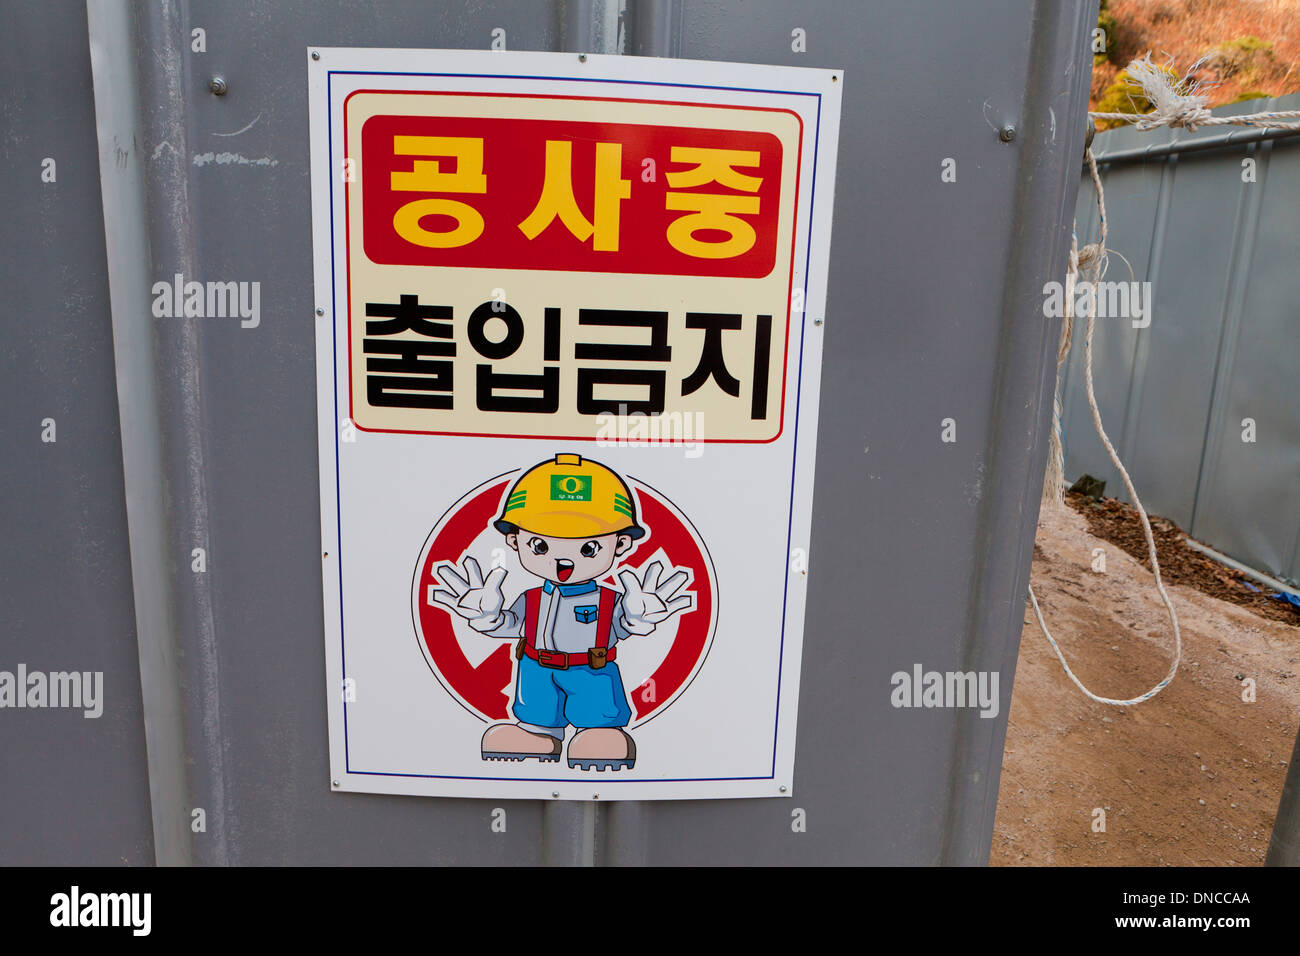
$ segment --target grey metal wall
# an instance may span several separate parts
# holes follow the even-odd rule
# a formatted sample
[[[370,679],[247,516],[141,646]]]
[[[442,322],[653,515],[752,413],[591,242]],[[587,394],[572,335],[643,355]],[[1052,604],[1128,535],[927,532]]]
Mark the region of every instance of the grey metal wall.
[[[56,17],[38,0],[25,0],[0,6],[0,171],[3,249],[0,259],[4,328],[0,335],[0,475],[4,538],[0,551],[0,670],[103,672],[105,699],[102,717],[86,719],[82,710],[0,709],[0,864],[19,862],[110,864],[151,862],[153,847],[121,458],[90,63],[84,10],[67,3]],[[54,160],[52,183],[41,181],[46,159]],[[42,441],[45,419],[53,419],[53,442]]]
[[[1099,319],[1094,342],[1094,383],[1102,419],[1148,511],[1169,517],[1196,537],[1250,565],[1281,577],[1300,578],[1300,268],[1300,136],[1102,166],[1110,247],[1130,260],[1137,281],[1151,281],[1154,307],[1149,329],[1137,329],[1123,319]],[[1094,431],[1084,385],[1083,330],[1078,324],[1062,391],[1067,476],[1089,473],[1108,480],[1108,492],[1128,497]],[[1116,130],[1098,134],[1093,151],[1099,158],[1134,149],[1225,135],[1223,126],[1195,132]],[[1086,174],[1076,202],[1080,244],[1095,241],[1099,227],[1095,191]],[[1220,115],[1300,108],[1300,94],[1272,100],[1255,100],[1214,111]],[[1130,280],[1127,265],[1112,255],[1107,279]],[[1244,418],[1255,419],[1257,441],[1242,442]],[[1243,158],[1255,160],[1255,182],[1243,182]]]
[[[4,467],[7,502],[57,515],[26,526],[15,544],[84,569],[85,556],[60,538],[112,517],[117,531],[101,561],[103,604],[63,600],[42,567],[6,555],[5,602],[32,625],[4,638],[7,656],[57,640],[127,650],[134,600],[143,711],[118,698],[120,788],[100,800],[134,823],[87,846],[147,845],[149,819],[159,861],[215,863],[981,863],[986,862],[1043,469],[1057,330],[1039,319],[1042,284],[1063,271],[1082,146],[1095,2],[1009,0],[980,4],[747,0],[488,2],[158,0],[129,8],[108,0],[92,5],[90,34],[105,220],[83,225],[85,249],[61,246],[4,272],[7,287],[100,276],[85,325],[97,330],[96,378],[42,363],[65,347],[45,325],[3,333],[7,360],[19,368],[3,385],[24,429],[43,408],[40,388],[79,382],[102,427],[113,416],[112,374],[123,424],[120,451],[99,434],[91,468],[120,477],[90,493],[93,515],[58,515],[59,481],[77,485],[76,465]],[[589,50],[645,54],[842,68],[845,74],[794,799],[641,804],[507,804],[508,831],[491,833],[490,802],[331,794],[328,781],[321,605],[306,86],[302,55],[307,45],[486,48],[499,26],[513,49]],[[262,324],[149,318],[147,284],[174,275],[262,282]],[[1000,712],[993,720],[971,711],[892,708],[890,674],[921,662],[927,669],[1000,671]],[[0,781],[0,826],[17,829],[36,807],[57,825],[82,799],[6,773]],[[85,52],[75,52],[81,75],[45,127],[93,149]],[[12,860],[79,859],[88,853],[76,834],[51,828],[45,840],[6,844]],[[70,736],[55,745],[102,789],[110,760],[87,764],[96,742]],[[34,3],[10,8],[28,33],[81,31]],[[27,766],[43,752],[0,711],[6,759]],[[112,323],[104,299],[104,251],[88,247],[106,230]],[[192,28],[205,28],[207,53],[191,52]],[[190,570],[195,547],[207,549],[207,572]],[[792,809],[806,811],[807,833],[791,832]],[[956,419],[956,443],[940,441],[943,419]],[[807,53],[791,50],[792,29],[806,30]],[[36,185],[15,198],[35,217]],[[189,827],[194,807],[206,810],[206,833]],[[956,160],[957,182],[941,182],[942,161]],[[214,73],[228,80],[225,97],[207,92]],[[221,151],[250,161],[205,161]]]

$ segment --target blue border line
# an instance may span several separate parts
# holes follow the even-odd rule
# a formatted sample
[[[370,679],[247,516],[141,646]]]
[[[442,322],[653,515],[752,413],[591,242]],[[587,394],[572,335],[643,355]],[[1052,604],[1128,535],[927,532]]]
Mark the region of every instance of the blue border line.
[[[329,72],[329,76],[340,75],[418,76],[433,77],[477,78],[543,80],[566,82],[603,83],[731,91],[735,92],[778,93],[792,95],[815,96],[819,101],[822,93],[722,86],[702,84],[672,83],[643,80],[624,80],[583,77],[564,77],[506,74],[458,73],[416,73],[404,71],[367,71],[339,70]],[[449,95],[464,91],[444,91]],[[439,91],[408,91],[422,93]],[[702,103],[706,106],[716,106],[717,104]],[[379,91],[400,93],[407,91]]]
[[[547,80],[567,82],[604,83],[808,96],[817,99],[817,115],[814,134],[804,281],[803,288],[805,309],[801,310],[799,356],[794,417],[790,503],[787,520],[787,545],[783,563],[785,581],[782,604],[771,773],[768,777],[655,778],[651,780],[601,778],[602,783],[713,782],[774,779],[779,737],[780,703],[790,574],[788,559],[792,543],[794,495],[798,458],[798,435],[801,404],[803,360],[806,335],[806,309],[811,253],[816,177],[819,153],[821,93],[637,80],[471,73],[417,73],[401,71],[332,71],[327,71],[327,101],[330,198],[331,315],[334,367],[332,371],[335,416],[336,520],[338,535],[338,564],[340,619],[340,647],[344,678],[347,674],[343,611],[341,486],[339,465],[338,406],[338,367],[334,216],[332,108],[332,76],[337,75],[368,75]],[[351,770],[348,742],[347,702],[343,701],[345,761],[345,772],[351,775],[520,783],[541,782],[576,783],[583,778],[514,778],[405,773]]]
[[[773,778],[764,776],[716,777],[694,778],[659,778],[635,780],[607,777],[527,778],[508,778],[496,776],[463,776],[365,771],[351,771],[351,775],[368,776],[401,777],[406,778],[503,782],[504,783],[523,783],[542,782],[579,784],[594,781],[603,786],[610,783],[639,784],[667,782],[712,782],[766,780]],[[527,797],[508,797],[502,799],[530,799]]]
[[[341,525],[341,472],[339,463],[337,334],[336,271],[334,216],[334,197],[332,117],[332,111],[329,107],[332,100],[332,73],[327,72],[327,132],[329,138],[327,152],[329,162],[326,172],[330,186],[330,232],[329,243],[331,264],[330,314],[333,360],[332,376],[334,415],[332,430],[335,440],[336,506],[336,527],[337,543],[336,558],[338,570],[339,594],[341,673],[345,681],[347,673],[344,627]],[[345,760],[345,773],[351,773],[349,743],[347,702],[344,698],[343,705]],[[336,689],[341,695],[342,687]]]
[[[820,94],[818,94],[809,207],[808,228],[808,240],[806,248],[804,292],[804,308],[801,312],[800,335],[799,370],[796,386],[796,397],[790,496],[791,506],[788,516],[787,535],[785,588],[783,594],[782,625],[778,663],[778,679],[776,691],[776,716],[773,743],[772,777],[775,778],[775,764],[777,757],[781,696],[781,675],[783,671],[785,626],[790,578],[789,560],[792,544],[793,506],[798,457],[799,412],[801,408],[802,371],[807,325],[806,317],[807,289],[810,270],[812,213],[815,206],[816,175],[820,137]]]

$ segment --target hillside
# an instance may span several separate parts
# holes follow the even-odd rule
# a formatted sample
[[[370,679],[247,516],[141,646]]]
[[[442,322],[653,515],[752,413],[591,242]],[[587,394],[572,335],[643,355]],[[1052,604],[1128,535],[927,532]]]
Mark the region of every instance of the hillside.
[[[1127,62],[1149,52],[1156,63],[1171,63],[1180,76],[1200,60],[1194,79],[1205,84],[1210,108],[1257,96],[1279,96],[1300,90],[1300,0],[1103,0],[1099,26],[1107,32],[1107,50],[1095,57],[1091,91],[1093,110],[1111,93],[1104,110],[1125,111],[1115,100],[1123,95],[1115,83]]]

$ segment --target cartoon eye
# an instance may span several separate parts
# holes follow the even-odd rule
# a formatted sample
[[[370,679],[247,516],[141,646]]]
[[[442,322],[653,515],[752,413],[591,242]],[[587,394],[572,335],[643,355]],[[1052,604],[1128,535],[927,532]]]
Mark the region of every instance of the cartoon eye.
[[[580,548],[580,554],[585,557],[590,558],[595,557],[601,549],[601,545],[595,541],[588,541]]]
[[[547,553],[549,549],[547,543],[541,538],[534,537],[528,542],[528,546],[534,555],[542,555]]]

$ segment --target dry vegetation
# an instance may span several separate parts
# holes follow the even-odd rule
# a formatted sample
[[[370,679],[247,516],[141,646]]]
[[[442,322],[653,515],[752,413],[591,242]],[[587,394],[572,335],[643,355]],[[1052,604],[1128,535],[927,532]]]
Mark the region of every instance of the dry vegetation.
[[[1107,52],[1095,58],[1091,89],[1093,109],[1112,111],[1129,111],[1117,100],[1126,100],[1122,70],[1129,61],[1150,52],[1157,63],[1171,62],[1180,76],[1198,61],[1202,61],[1193,78],[1211,85],[1206,91],[1211,108],[1258,96],[1276,97],[1300,90],[1300,0],[1103,0],[1100,25],[1108,34]]]

